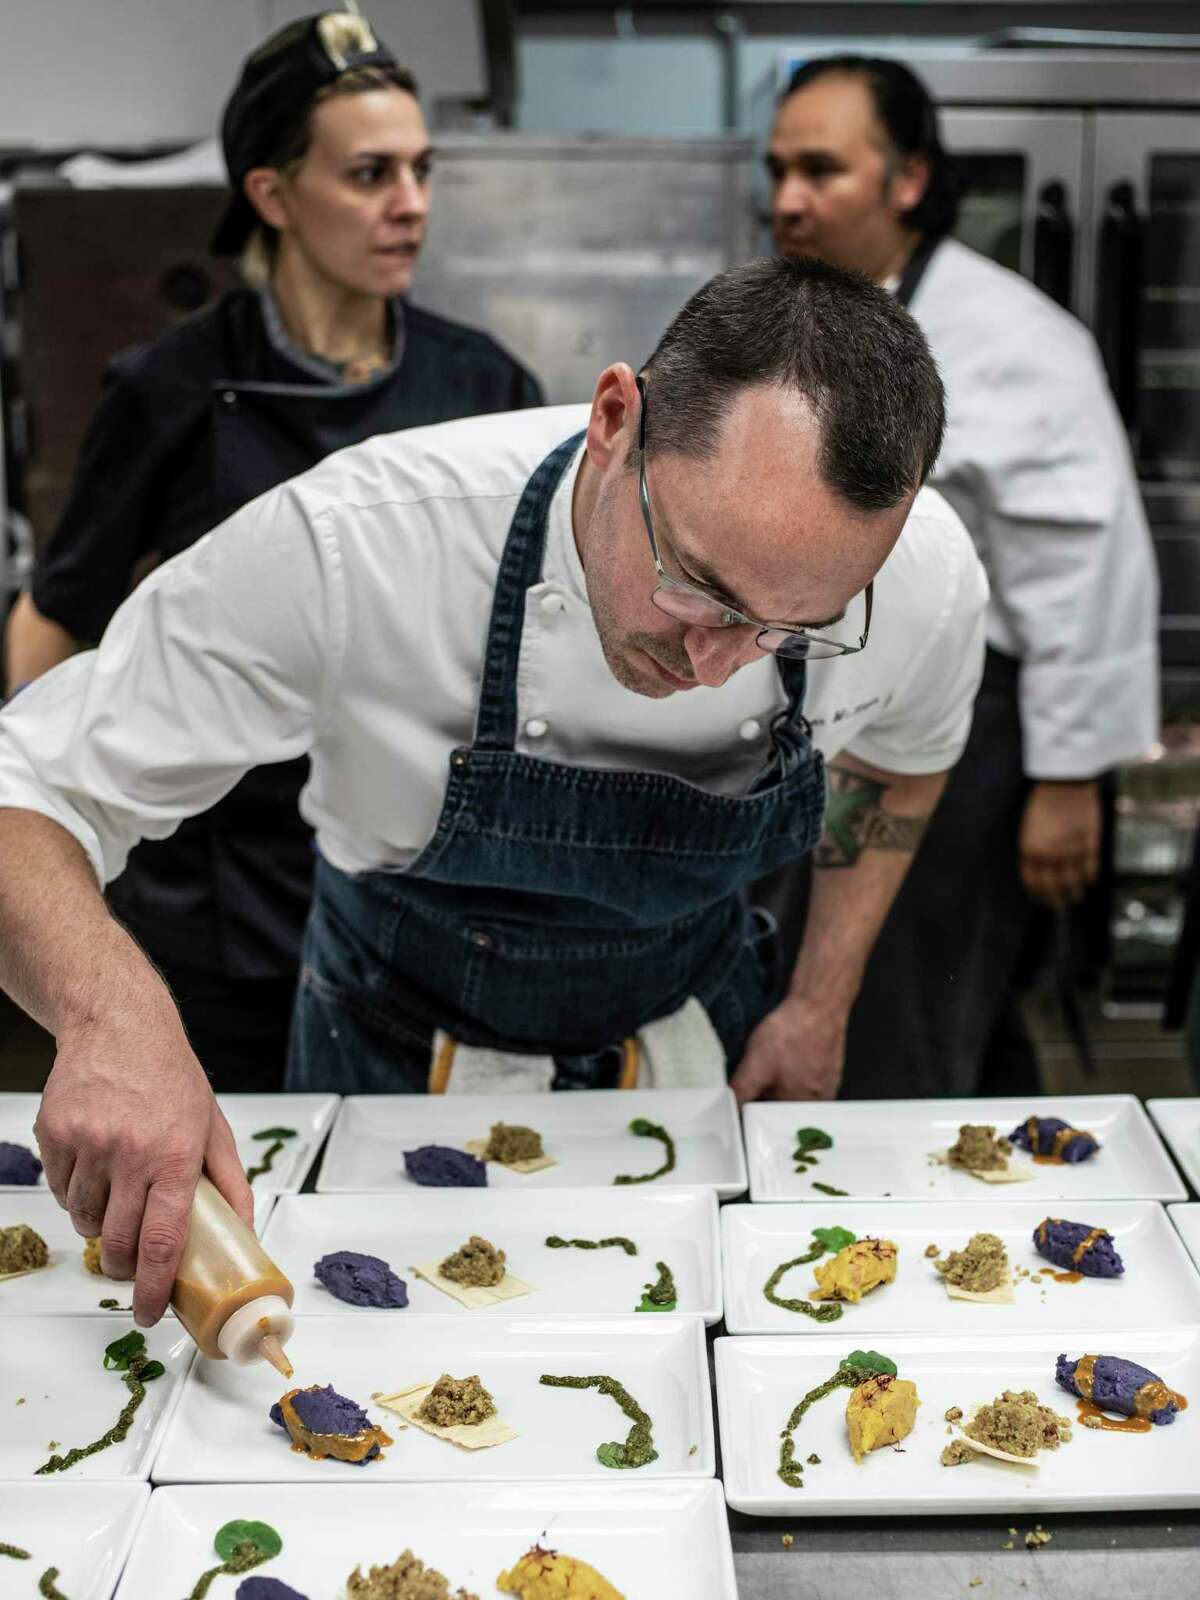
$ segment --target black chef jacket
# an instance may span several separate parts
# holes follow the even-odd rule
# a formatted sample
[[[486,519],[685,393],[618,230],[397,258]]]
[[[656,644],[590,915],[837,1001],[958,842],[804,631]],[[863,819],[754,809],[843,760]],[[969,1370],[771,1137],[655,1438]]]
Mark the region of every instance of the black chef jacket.
[[[106,371],[101,402],[83,443],[66,511],[35,572],[31,593],[37,609],[82,642],[95,643],[129,589],[135,569],[143,559],[176,555],[249,500],[341,449],[382,432],[543,404],[538,382],[490,337],[407,304],[401,310],[403,346],[399,362],[368,384],[349,386],[315,381],[312,369],[270,339],[260,296],[239,288],[152,344],[119,354]],[[111,893],[113,908],[154,959],[237,978],[281,978],[295,974],[312,878],[311,836],[296,808],[309,763],[303,759],[255,769],[209,812],[184,822],[169,839],[139,844]]]

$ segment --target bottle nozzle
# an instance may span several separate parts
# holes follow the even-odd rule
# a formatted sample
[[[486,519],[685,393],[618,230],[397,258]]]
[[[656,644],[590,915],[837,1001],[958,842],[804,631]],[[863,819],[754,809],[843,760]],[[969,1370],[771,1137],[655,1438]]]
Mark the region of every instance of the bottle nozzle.
[[[268,1362],[286,1379],[292,1379],[294,1370],[278,1337],[273,1333],[267,1333],[260,1340],[259,1349],[264,1359]]]
[[[216,1337],[220,1355],[243,1367],[266,1359],[281,1375],[291,1378],[293,1369],[282,1347],[293,1331],[293,1320],[289,1304],[279,1296],[264,1296],[247,1303],[229,1316]]]

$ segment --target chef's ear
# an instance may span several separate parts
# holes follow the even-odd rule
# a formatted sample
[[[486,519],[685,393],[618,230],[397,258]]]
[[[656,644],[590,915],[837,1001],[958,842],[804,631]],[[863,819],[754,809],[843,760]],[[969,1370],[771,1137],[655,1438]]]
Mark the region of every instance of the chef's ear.
[[[914,153],[902,157],[892,175],[889,187],[888,199],[892,208],[901,218],[918,207],[926,192],[930,179],[930,165],[927,157],[922,154]]]
[[[288,221],[283,195],[284,180],[283,175],[277,168],[264,166],[254,168],[247,172],[243,180],[244,193],[257,213],[261,221],[278,231],[284,228]]]
[[[595,388],[587,432],[587,450],[593,465],[603,471],[637,446],[637,430],[640,413],[640,402],[635,375],[627,363],[614,363],[600,375]]]

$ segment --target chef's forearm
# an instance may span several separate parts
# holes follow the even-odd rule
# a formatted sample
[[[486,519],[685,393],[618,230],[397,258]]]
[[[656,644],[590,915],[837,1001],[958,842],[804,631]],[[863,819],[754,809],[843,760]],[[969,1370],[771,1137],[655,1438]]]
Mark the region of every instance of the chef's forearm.
[[[848,1011],[858,991],[868,957],[944,787],[947,773],[914,776],[889,773],[844,755],[829,767],[830,791],[823,836],[813,856],[814,867],[805,936],[790,983],[790,996],[829,1009]]]
[[[65,828],[45,816],[23,809],[0,809],[0,986],[39,1023],[56,1037],[113,1018],[170,1017],[174,1008],[168,990],[136,943],[110,914],[84,850]]]

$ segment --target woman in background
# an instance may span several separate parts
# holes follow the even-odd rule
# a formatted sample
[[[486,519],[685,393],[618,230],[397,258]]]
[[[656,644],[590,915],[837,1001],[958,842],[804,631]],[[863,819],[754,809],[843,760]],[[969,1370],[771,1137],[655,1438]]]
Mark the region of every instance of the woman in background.
[[[333,12],[292,22],[250,56],[224,111],[221,137],[233,195],[213,240],[215,254],[239,256],[245,285],[152,344],[119,354],[106,373],[103,397],[83,444],[66,511],[8,625],[9,693],[97,639],[138,575],[188,546],[244,503],[338,450],[381,432],[543,403],[536,380],[487,335],[420,310],[406,300],[430,206],[431,150],[414,80],[357,15]],[[312,870],[310,835],[296,807],[307,773],[307,760],[253,770],[220,804],[162,840],[140,844],[111,893],[113,908],[162,971],[180,1007],[192,1044],[218,1090],[273,1090],[280,1086]]]

